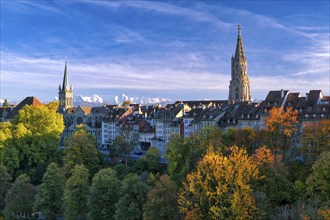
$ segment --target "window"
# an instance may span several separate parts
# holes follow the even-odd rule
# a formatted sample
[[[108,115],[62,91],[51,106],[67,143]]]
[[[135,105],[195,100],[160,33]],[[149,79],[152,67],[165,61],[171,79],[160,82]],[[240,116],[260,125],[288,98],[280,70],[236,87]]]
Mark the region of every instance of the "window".
[[[235,92],[235,99],[239,99],[239,91],[238,87],[236,87]]]

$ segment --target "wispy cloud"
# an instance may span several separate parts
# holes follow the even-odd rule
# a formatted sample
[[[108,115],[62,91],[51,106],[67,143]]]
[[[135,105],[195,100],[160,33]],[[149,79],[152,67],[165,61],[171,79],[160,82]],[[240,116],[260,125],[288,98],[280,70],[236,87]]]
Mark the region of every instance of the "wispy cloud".
[[[223,21],[219,19],[215,16],[211,14],[205,12],[192,9],[193,8],[180,7],[176,5],[161,2],[151,1],[125,1],[117,2],[93,1],[89,1],[89,3],[112,8],[117,8],[122,6],[127,7],[131,7],[146,11],[154,11],[165,14],[183,17],[189,19],[200,22],[205,22],[210,23],[219,28],[232,28],[233,24]]]

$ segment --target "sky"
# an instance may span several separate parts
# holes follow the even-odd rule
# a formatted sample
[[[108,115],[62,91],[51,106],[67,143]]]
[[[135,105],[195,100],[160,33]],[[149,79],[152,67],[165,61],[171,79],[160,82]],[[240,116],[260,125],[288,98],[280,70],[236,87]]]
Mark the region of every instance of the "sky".
[[[330,68],[329,1],[213,1],[105,1],[23,0],[17,1],[1,0],[0,62],[0,99],[21,100],[28,96],[34,96],[43,102],[52,101],[58,94],[58,86],[63,80],[64,64],[67,59],[69,83],[73,85],[74,93],[86,96],[97,94],[106,100],[120,94],[125,94],[131,97],[160,97],[181,100],[228,99],[228,94],[231,69],[231,57],[235,50],[237,38],[237,24],[241,25],[244,50],[247,59],[252,99],[264,100],[269,91],[286,89],[292,92],[300,92],[303,97],[311,89],[321,89],[326,96],[330,94]]]

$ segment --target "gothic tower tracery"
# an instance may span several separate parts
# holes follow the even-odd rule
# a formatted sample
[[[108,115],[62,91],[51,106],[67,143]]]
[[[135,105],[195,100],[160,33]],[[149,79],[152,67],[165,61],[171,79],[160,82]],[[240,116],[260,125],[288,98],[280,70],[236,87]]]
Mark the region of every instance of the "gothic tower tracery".
[[[235,54],[231,59],[231,78],[229,88],[229,93],[228,102],[230,103],[234,102],[251,101],[250,88],[250,83],[248,78],[247,65],[247,60],[245,56],[243,46],[241,34],[241,28],[239,24],[238,26],[238,35],[236,49]]]
[[[58,112],[63,114],[65,111],[67,109],[73,106],[73,91],[72,84],[70,87],[68,83],[67,63],[68,62],[65,62],[65,65],[64,74],[62,87],[60,83],[59,88],[59,93],[58,91],[59,98],[58,96],[59,100]]]

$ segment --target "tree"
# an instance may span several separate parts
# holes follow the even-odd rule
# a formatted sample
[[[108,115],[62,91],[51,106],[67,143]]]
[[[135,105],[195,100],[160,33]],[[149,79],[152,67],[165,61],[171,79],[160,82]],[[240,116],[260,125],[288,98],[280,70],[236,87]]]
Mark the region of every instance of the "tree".
[[[91,174],[95,173],[99,170],[101,158],[100,152],[97,149],[95,137],[87,132],[84,128],[80,128],[71,136],[67,143],[67,147],[64,150],[64,167],[68,173],[75,165],[81,164],[86,166]]]
[[[198,163],[197,170],[187,175],[187,180],[180,189],[178,199],[180,211],[186,214],[186,219],[255,219],[257,211],[255,202],[252,196],[252,181],[260,179],[258,166],[251,157],[248,156],[246,150],[233,145],[229,150],[228,156],[210,149]]]
[[[269,112],[269,116],[266,121],[266,129],[270,134],[271,143],[270,147],[274,149],[275,161],[277,160],[278,148],[281,152],[282,156],[282,160],[285,161],[286,159],[286,150],[291,146],[293,138],[297,131],[298,121],[297,122],[298,111],[290,107],[285,110],[281,107],[279,108],[272,108]]]
[[[303,129],[302,136],[301,135],[302,150],[305,156],[307,161],[312,161],[316,160],[319,155],[323,152],[326,151],[330,151],[330,120],[323,120],[319,122],[307,124]]]
[[[5,206],[5,198],[7,190],[11,187],[11,182],[12,178],[8,172],[7,171],[5,166],[1,165],[0,166],[0,213],[1,213]]]
[[[1,153],[1,162],[7,167],[10,172],[15,171],[22,170],[27,173],[36,173],[36,175],[30,175],[32,180],[37,182],[41,177],[47,165],[51,162],[57,159],[60,151],[59,146],[59,139],[64,127],[62,115],[59,114],[42,105],[42,106],[35,107],[26,105],[18,113],[10,125],[9,123],[5,123],[0,126],[5,126],[6,128],[5,132],[0,132],[7,135],[5,142],[0,141],[2,146]],[[6,162],[10,161],[13,160],[14,162],[10,162],[8,166]]]
[[[64,198],[63,196],[64,204],[64,220],[75,220],[80,219],[78,220],[86,219],[87,211],[88,213],[87,202],[89,194],[89,182],[88,177],[89,179],[88,169],[81,165],[75,165],[73,169],[71,177],[67,180],[66,185],[64,191]]]
[[[156,183],[152,190],[148,192],[147,198],[147,202],[144,207],[144,212],[143,216],[145,220],[159,220],[157,219],[169,220],[178,219],[178,211],[177,196],[178,188],[175,182],[171,181],[168,175],[162,175]]]
[[[28,217],[32,212],[33,204],[36,193],[36,189],[30,182],[30,178],[25,174],[21,174],[12,185],[10,189],[7,192],[5,199],[5,205],[4,214],[7,220],[8,219],[17,219],[17,215],[25,216]]]
[[[134,165],[136,171],[148,171],[154,173],[160,172],[160,159],[161,159],[159,150],[155,147],[150,147],[146,155],[137,160]]]
[[[167,147],[165,156],[168,160],[168,171],[172,180],[176,181],[178,185],[181,185],[182,180],[184,180],[187,174],[192,171],[195,170],[197,163],[209,147],[213,147],[213,144],[216,144],[216,142],[212,144],[212,138],[208,139],[203,136],[203,130],[201,133],[197,133],[190,136],[187,139],[183,141],[179,135],[175,134],[171,136],[170,141]]]
[[[5,99],[3,105],[3,107],[9,107],[10,106],[7,99]]]
[[[318,201],[321,208],[330,208],[330,155],[330,151],[326,152],[323,152],[315,162],[312,167],[312,172],[309,176],[306,181],[306,194],[311,201],[313,199]]]
[[[133,151],[135,142],[134,138],[133,133],[130,127],[123,127],[121,130],[121,135],[116,137],[113,142],[112,146],[110,150],[110,155],[117,155],[122,157],[125,158],[125,164],[127,168],[129,154]]]
[[[65,182],[64,177],[61,170],[56,163],[50,163],[47,168],[46,172],[45,172],[42,180],[42,184],[38,187],[38,192],[34,206],[36,209],[41,211],[44,216],[51,220],[56,220],[58,216],[62,214],[62,207],[63,201],[62,201]]]
[[[129,175],[123,180],[120,192],[120,198],[115,205],[116,206],[115,219],[120,220],[124,219],[128,220],[132,219],[142,219],[143,215],[143,205],[146,201],[146,196],[149,190],[148,185],[141,180],[140,177],[135,174],[133,175]]]
[[[102,219],[106,220],[110,220],[114,219],[115,209],[115,204],[119,198],[120,182],[117,177],[115,171],[110,168],[106,168],[108,169],[103,169],[98,172],[93,178],[93,179],[90,191],[90,197],[88,203],[89,212],[88,215],[88,219],[102,220]]]

